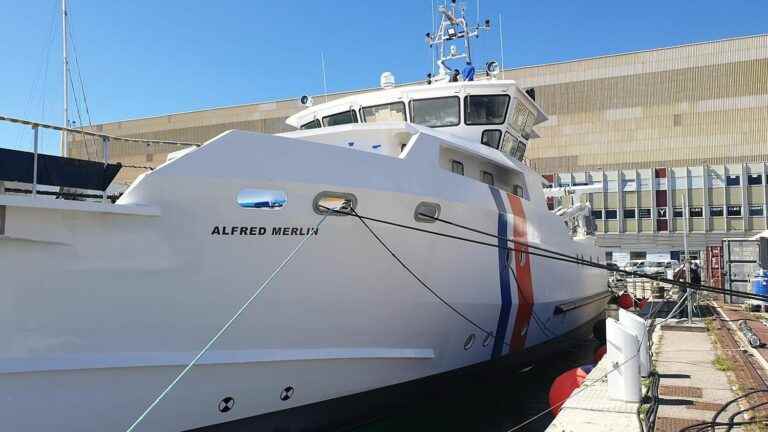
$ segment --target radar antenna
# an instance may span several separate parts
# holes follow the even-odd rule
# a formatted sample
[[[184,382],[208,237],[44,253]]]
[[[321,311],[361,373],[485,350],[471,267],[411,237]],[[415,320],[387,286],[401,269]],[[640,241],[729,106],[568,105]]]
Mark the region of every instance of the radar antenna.
[[[426,33],[426,42],[431,48],[436,46],[439,50],[439,58],[437,62],[439,70],[435,81],[448,80],[453,71],[446,63],[450,60],[465,58],[467,65],[472,63],[471,54],[470,39],[479,37],[480,30],[491,30],[491,21],[487,18],[482,25],[478,24],[471,27],[467,24],[465,17],[465,3],[457,6],[457,0],[451,0],[450,6],[442,5],[437,8],[442,17],[439,29],[434,33]],[[463,52],[451,42],[463,40],[464,44]]]

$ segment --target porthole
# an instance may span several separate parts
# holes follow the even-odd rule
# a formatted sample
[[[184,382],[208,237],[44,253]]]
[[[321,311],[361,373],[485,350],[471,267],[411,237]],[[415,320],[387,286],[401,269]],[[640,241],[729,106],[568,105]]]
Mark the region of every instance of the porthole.
[[[493,334],[489,332],[490,333],[487,333],[482,342],[482,347],[486,347],[489,345],[493,338]]]
[[[287,203],[287,197],[285,191],[273,190],[251,189],[242,189],[237,195],[236,200],[238,205],[244,208],[267,209],[275,210],[283,208]]]
[[[471,349],[475,341],[476,337],[475,333],[471,333],[465,340],[464,345],[464,350],[468,350]]]
[[[357,199],[353,194],[340,192],[326,191],[322,191],[313,199],[313,209],[317,214],[322,215],[328,214],[332,216],[345,216],[353,209],[357,209]]]
[[[417,222],[430,223],[434,223],[436,218],[438,218],[440,214],[441,208],[439,204],[428,202],[420,202],[417,206],[414,212],[414,218]]]

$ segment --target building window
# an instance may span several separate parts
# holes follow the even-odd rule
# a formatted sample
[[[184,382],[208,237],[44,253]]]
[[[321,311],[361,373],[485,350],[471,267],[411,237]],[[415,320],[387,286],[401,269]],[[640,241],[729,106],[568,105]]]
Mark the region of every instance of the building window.
[[[749,174],[748,177],[748,185],[762,185],[762,175],[760,174]]]
[[[602,220],[603,218],[603,211],[601,210],[592,210],[592,218],[596,220]]]
[[[702,218],[703,216],[703,208],[701,207],[690,207],[689,210],[689,217],[692,218]]]
[[[645,260],[647,257],[647,253],[643,251],[630,251],[630,260]]]
[[[606,209],[604,213],[605,213],[605,219],[608,220],[616,220],[617,218],[617,210],[615,209]]]
[[[673,217],[676,218],[683,218],[684,216],[684,212],[682,208],[673,208]]]
[[[723,212],[723,207],[718,206],[716,207],[710,207],[709,210],[709,216],[712,217],[722,217],[724,213]]]
[[[651,217],[651,209],[649,208],[640,208],[639,211],[639,215],[640,219],[650,219]]]
[[[482,181],[487,184],[492,185],[494,185],[494,177],[492,173],[484,171],[482,171]]]
[[[760,206],[750,206],[749,209],[749,216],[763,216],[764,214],[764,210],[762,205],[758,205]]]
[[[464,166],[462,162],[454,160],[452,160],[451,163],[451,171],[456,174],[463,175],[464,175]]]
[[[481,137],[481,144],[497,149],[499,148],[499,146],[502,134],[502,130],[497,130],[483,130]]]
[[[458,96],[416,100],[410,101],[411,123],[432,127],[456,126],[460,124],[460,105]]]
[[[731,216],[736,217],[742,216],[742,207],[740,206],[727,206],[727,216]]]
[[[669,231],[669,228],[668,219],[657,219],[656,222],[656,227],[657,231],[661,232],[665,232]]]
[[[740,175],[727,175],[726,178],[726,185],[729,186],[740,186]]]
[[[636,210],[634,209],[624,209],[623,212],[623,218],[626,219],[634,219],[636,216]]]

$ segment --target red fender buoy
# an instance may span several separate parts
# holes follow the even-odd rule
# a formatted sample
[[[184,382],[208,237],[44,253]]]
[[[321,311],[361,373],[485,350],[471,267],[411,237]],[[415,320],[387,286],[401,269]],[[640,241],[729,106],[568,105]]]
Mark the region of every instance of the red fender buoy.
[[[549,393],[549,401],[553,415],[557,415],[565,400],[584,382],[594,365],[585,365],[567,371],[556,378],[551,386]]]
[[[646,298],[636,299],[637,303],[637,309],[642,310],[646,305],[648,301],[648,299]]]
[[[607,352],[607,347],[606,345],[602,345],[595,350],[594,355],[594,360],[595,364],[599,363],[599,362]]]
[[[627,310],[631,309],[634,305],[634,299],[631,294],[630,294],[626,292],[619,296],[617,304],[620,308]]]

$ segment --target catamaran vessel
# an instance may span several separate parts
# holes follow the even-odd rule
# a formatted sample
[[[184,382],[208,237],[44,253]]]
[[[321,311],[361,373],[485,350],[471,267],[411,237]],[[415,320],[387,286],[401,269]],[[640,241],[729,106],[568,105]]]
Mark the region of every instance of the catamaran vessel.
[[[306,108],[286,121],[298,130],[277,135],[232,130],[198,146],[172,153],[164,164],[138,177],[116,201],[55,199],[37,194],[0,194],[0,341],[0,415],[3,431],[125,431],[145,411],[136,431],[326,430],[363,419],[382,406],[428,388],[430,384],[498,362],[520,364],[557,351],[567,337],[600,317],[606,301],[606,274],[601,270],[527,254],[536,246],[600,263],[602,254],[591,237],[588,210],[550,212],[545,180],[525,163],[526,146],[546,116],[533,99],[513,81],[500,79],[496,63],[487,64],[487,76],[475,78],[468,42],[489,24],[470,27],[455,4],[441,7],[441,28],[426,38],[439,49],[438,72],[423,84],[397,86],[391,73],[382,75],[382,88],[314,105],[305,97]],[[149,413],[145,410],[260,286],[263,290]],[[490,243],[496,248],[408,229],[404,226]],[[357,215],[403,225],[399,226],[367,220],[368,227],[393,251],[388,252]],[[468,231],[443,220],[492,234]],[[461,62],[463,71],[452,70],[450,63]]]

